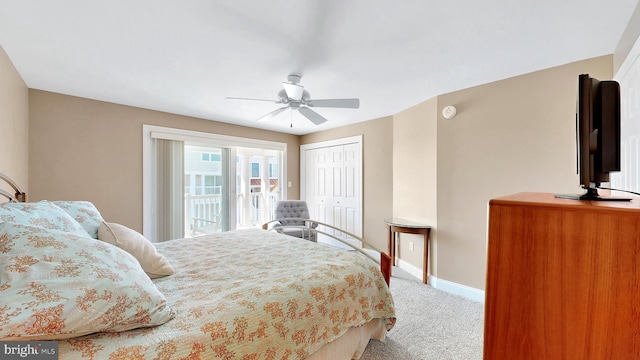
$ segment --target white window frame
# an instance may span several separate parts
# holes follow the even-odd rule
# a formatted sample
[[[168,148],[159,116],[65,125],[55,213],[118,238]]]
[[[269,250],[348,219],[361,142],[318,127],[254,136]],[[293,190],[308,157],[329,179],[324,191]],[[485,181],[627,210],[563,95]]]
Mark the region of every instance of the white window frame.
[[[152,202],[152,180],[151,176],[152,160],[151,139],[156,138],[200,143],[218,147],[229,148],[231,161],[229,172],[234,175],[230,177],[229,187],[235,197],[236,190],[236,154],[235,147],[253,148],[282,151],[282,165],[279,171],[283,184],[287,183],[286,173],[287,155],[287,143],[217,134],[176,128],[172,128],[153,125],[143,124],[143,235],[149,237],[152,231],[151,223],[153,219],[151,206]],[[230,223],[235,224],[236,220],[236,211],[230,211]],[[281,186],[282,198],[287,199],[287,186]]]

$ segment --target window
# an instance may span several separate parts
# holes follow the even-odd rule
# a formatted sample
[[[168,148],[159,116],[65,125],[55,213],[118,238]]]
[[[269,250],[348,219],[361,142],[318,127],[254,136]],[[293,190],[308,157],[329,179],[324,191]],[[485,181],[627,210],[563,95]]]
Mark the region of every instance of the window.
[[[152,241],[160,241],[191,236],[212,221],[219,225],[215,231],[226,231],[242,227],[259,226],[271,219],[270,215],[276,201],[286,197],[286,189],[275,187],[265,188],[263,194],[253,193],[252,178],[259,181],[271,168],[266,164],[275,164],[277,169],[286,163],[286,144],[261,140],[243,138],[149,125],[143,125],[143,234]],[[287,180],[277,178],[278,183]]]
[[[202,175],[196,175],[195,178],[195,195],[202,195]]]
[[[273,163],[269,163],[269,178],[277,178],[279,177],[278,168],[278,164]]]
[[[201,156],[201,161],[208,162],[220,162],[221,160],[221,154],[217,153],[202,153]]]
[[[206,175],[205,178],[205,189],[204,194],[221,194],[222,180],[222,176],[220,175]]]

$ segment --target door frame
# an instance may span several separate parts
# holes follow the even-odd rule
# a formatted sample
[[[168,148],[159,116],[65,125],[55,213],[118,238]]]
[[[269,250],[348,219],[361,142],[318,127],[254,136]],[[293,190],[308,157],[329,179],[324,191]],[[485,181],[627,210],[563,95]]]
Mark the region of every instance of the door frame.
[[[318,142],[300,145],[300,199],[306,201],[306,151],[316,149],[351,144],[356,144],[360,155],[360,161],[358,165],[360,176],[359,199],[358,203],[359,211],[358,227],[356,229],[355,234],[362,237],[363,231],[363,218],[364,214],[363,203],[364,176],[363,171],[363,149],[362,144],[363,138],[362,134],[354,136]]]

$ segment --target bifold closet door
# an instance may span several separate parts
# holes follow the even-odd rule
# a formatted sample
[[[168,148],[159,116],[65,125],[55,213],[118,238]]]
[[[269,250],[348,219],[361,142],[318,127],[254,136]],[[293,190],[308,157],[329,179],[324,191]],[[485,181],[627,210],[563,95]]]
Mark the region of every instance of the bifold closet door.
[[[306,194],[305,198],[310,208],[311,217],[325,223],[330,224],[355,234],[360,231],[361,227],[360,191],[361,181],[360,165],[361,159],[360,148],[355,144],[347,144],[306,150]],[[326,229],[322,230],[348,241],[353,240],[342,232],[336,232]]]

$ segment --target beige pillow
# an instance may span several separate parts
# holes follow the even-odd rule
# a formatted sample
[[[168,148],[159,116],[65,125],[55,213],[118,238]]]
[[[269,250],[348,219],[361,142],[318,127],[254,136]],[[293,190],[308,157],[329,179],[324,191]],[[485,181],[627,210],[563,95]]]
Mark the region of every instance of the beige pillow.
[[[116,223],[108,223],[104,221],[100,225],[98,231],[98,239],[116,246],[126,251],[135,257],[149,277],[153,279],[174,274],[174,269],[164,256],[158,253],[154,245],[142,235],[136,231]]]

